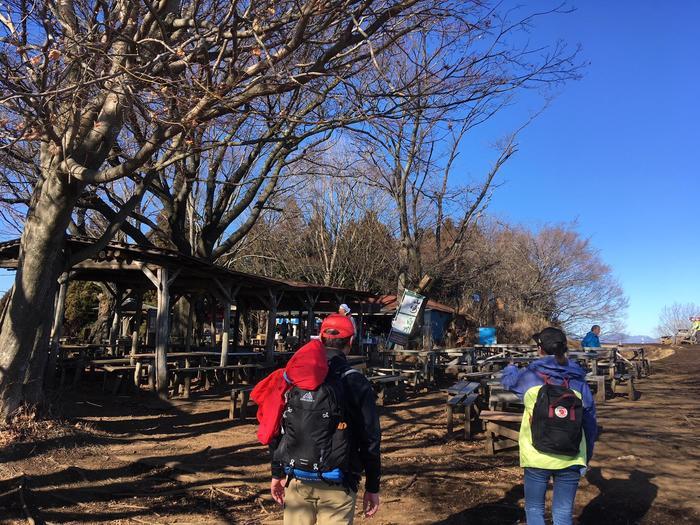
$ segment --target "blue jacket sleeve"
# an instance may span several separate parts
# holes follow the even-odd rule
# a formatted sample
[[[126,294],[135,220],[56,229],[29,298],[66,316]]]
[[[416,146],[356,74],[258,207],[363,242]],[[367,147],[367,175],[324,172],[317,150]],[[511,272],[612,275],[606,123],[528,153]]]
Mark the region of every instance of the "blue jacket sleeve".
[[[587,383],[583,381],[582,386],[583,418],[582,424],[587,448],[587,462],[589,462],[592,457],[595,443],[598,431],[596,415],[596,409],[594,399]]]
[[[514,365],[507,365],[502,372],[501,383],[504,388],[513,392],[520,398],[522,399],[526,391],[530,385],[525,384],[524,376],[528,370],[526,369],[519,369]]]

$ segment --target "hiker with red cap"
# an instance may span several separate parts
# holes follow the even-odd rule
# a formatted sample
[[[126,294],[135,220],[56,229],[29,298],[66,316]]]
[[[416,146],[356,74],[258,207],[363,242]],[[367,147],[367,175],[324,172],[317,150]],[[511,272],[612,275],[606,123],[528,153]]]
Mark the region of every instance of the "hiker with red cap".
[[[272,455],[271,468],[272,472],[271,493],[276,502],[284,505],[284,525],[352,524],[357,493],[362,471],[365,475],[365,492],[363,498],[363,510],[366,517],[373,517],[379,508],[380,458],[380,428],[373,388],[363,374],[348,365],[346,357],[350,350],[355,330],[350,317],[332,313],[322,323],[319,340],[313,340],[297,351],[284,370],[276,371],[255,387],[251,397],[259,404],[258,417],[261,424],[258,435],[261,442],[269,444]]]

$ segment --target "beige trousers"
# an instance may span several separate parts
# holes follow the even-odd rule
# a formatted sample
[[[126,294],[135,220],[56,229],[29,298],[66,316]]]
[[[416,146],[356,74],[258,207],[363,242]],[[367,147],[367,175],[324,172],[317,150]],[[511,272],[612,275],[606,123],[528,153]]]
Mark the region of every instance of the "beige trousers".
[[[340,486],[331,486],[323,482],[302,482],[293,478],[285,491],[284,520],[284,525],[352,525],[354,516],[356,498],[357,494]]]

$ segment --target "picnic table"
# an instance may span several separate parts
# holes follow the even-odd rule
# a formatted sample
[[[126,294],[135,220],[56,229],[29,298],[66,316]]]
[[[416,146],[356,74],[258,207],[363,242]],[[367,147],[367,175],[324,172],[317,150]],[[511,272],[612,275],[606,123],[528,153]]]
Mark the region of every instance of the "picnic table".
[[[497,451],[517,447],[519,439],[519,430],[522,419],[522,414],[502,411],[485,410],[481,412],[480,417],[485,426],[486,436],[485,444],[486,452],[490,455],[494,455]]]
[[[537,356],[517,356],[495,355],[483,359],[477,360],[477,367],[479,372],[490,371],[496,371],[501,369],[510,364],[528,364],[540,358]]]
[[[428,384],[434,383],[435,377],[434,376],[437,352],[436,351],[416,350],[389,350],[381,352],[384,367],[390,367],[396,371],[411,375],[414,379],[414,387],[417,387],[419,380]],[[401,362],[402,367],[397,366],[397,357],[412,357],[416,358],[416,362],[412,363],[405,361]],[[413,370],[416,372],[409,372]]]
[[[196,376],[203,376],[205,383],[204,388],[207,390],[216,379],[219,383],[226,383],[233,382],[237,384],[251,384],[254,380],[254,372],[265,368],[263,364],[254,363],[252,364],[242,364],[219,366],[191,366],[177,367],[168,371],[174,375],[173,386],[174,394],[178,393],[182,386],[182,397],[186,399],[190,397],[191,387],[191,380]],[[226,377],[228,372],[232,375],[231,381]]]
[[[221,353],[212,351],[191,351],[189,352],[172,352],[165,355],[168,362],[168,373],[174,375],[173,385],[176,392],[182,386],[188,398],[192,377],[197,376],[203,376],[206,384],[205,388],[208,388],[217,374],[223,374],[222,382],[229,376],[241,382],[248,382],[253,380],[254,372],[263,368],[261,364],[243,362],[256,359],[262,355],[254,352],[230,353],[228,357],[231,363],[224,366],[220,366]],[[133,372],[135,385],[140,385],[145,373],[149,388],[155,388],[154,368],[151,363],[155,360],[156,353],[141,353],[119,358],[93,359],[89,363],[91,370],[100,369],[107,375],[116,375],[119,383],[124,376],[126,371]]]
[[[405,395],[405,377],[399,374],[394,373],[391,369],[373,368],[367,370],[368,374],[367,378],[372,385],[377,397],[377,405],[384,406],[388,400],[401,400]]]
[[[446,405],[447,419],[447,432],[448,436],[452,434],[453,430],[453,418],[455,409],[462,410],[464,415],[464,439],[470,439],[473,431],[473,425],[479,420],[479,408],[476,402],[479,398],[482,385],[478,382],[460,381],[446,389],[447,397]]]
[[[436,368],[442,370],[447,374],[456,375],[461,378],[461,374],[465,372],[473,372],[476,366],[476,350],[472,347],[458,348],[436,350]]]

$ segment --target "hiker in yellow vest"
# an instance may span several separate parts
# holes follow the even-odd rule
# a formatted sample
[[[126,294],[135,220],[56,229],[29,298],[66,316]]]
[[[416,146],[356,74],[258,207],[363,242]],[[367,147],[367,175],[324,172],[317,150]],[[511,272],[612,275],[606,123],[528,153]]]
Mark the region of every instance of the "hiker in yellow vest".
[[[586,372],[576,363],[567,359],[567,340],[563,331],[550,327],[533,336],[538,345],[541,358],[522,370],[511,364],[503,370],[502,385],[523,398],[525,408],[519,434],[520,464],[524,469],[525,507],[528,525],[545,525],[545,495],[549,479],[553,478],[554,489],[552,511],[554,525],[571,525],[575,496],[580,478],[584,473],[592,455],[597,429],[594,399],[585,380]]]

